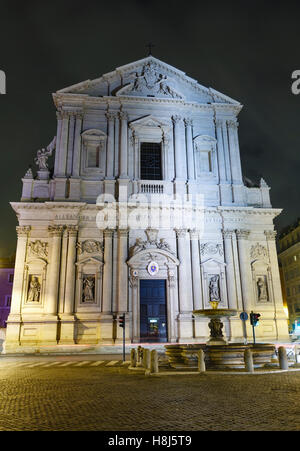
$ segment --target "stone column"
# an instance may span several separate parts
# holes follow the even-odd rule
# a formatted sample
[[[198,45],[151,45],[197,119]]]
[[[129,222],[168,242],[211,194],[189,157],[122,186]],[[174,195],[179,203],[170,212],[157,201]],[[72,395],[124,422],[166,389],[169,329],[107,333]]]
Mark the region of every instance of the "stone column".
[[[192,312],[193,308],[192,291],[191,266],[190,253],[188,250],[190,243],[187,237],[187,230],[181,229],[176,231],[178,245],[177,246],[178,258],[180,262],[178,269],[179,299],[178,335],[179,342],[188,339],[192,339],[194,333],[193,328]]]
[[[74,331],[75,327],[75,322],[74,311],[75,307],[74,303],[75,293],[75,276],[76,268],[75,264],[76,260],[76,249],[78,229],[77,226],[67,226],[68,242],[68,247],[66,269],[65,288],[64,309],[63,313],[59,314],[61,321],[60,333],[60,337],[59,344],[73,344],[75,335]]]
[[[118,229],[118,262],[117,260],[118,267],[118,313],[126,313],[128,309],[128,268],[126,263],[128,255],[128,229]]]
[[[113,273],[113,251],[112,246],[113,230],[106,229],[104,232],[104,257],[103,280],[103,299],[102,312],[105,314],[111,314],[112,310],[112,295]]]
[[[279,340],[284,341],[288,340],[288,327],[286,315],[283,308],[283,304],[281,286],[280,276],[279,272],[278,259],[276,248],[276,231],[267,230],[264,232],[266,237],[267,243],[270,262],[270,271],[269,278],[271,277],[273,291],[274,303],[274,315],[276,323],[276,339]]]
[[[72,177],[77,178],[79,177],[80,171],[81,143],[81,139],[82,123],[83,117],[82,113],[77,112],[76,115],[75,129],[74,138],[73,160],[73,162]]]
[[[120,112],[121,128],[121,132],[120,153],[120,178],[127,179],[128,177],[128,124],[127,126],[128,117],[127,113],[123,112]]]
[[[243,306],[244,310],[249,312],[251,310],[253,293],[252,286],[252,279],[250,267],[249,255],[248,242],[249,230],[237,230],[236,234],[238,242],[238,248],[239,264],[241,280],[242,294]]]
[[[64,311],[65,288],[66,274],[67,257],[68,243],[68,234],[67,229],[64,229],[63,234],[62,242],[61,259],[60,284],[59,282],[59,310],[58,308],[59,313],[63,313]]]
[[[75,125],[75,113],[73,112],[69,114],[70,119],[69,120],[69,134],[68,141],[67,160],[66,175],[71,177],[72,173],[73,160],[74,144],[74,135],[75,129],[74,131]]]
[[[187,161],[187,177],[189,181],[193,182],[195,179],[195,175],[194,156],[193,141],[192,126],[193,124],[192,119],[185,119],[186,133],[186,139]]]
[[[107,111],[106,115],[108,124],[108,130],[107,147],[106,152],[107,150],[106,163],[106,178],[110,180],[112,180],[114,176],[114,124],[115,114]]]
[[[186,161],[185,154],[186,156],[185,147],[185,141],[184,139],[185,135],[183,126],[183,122],[181,116],[176,115],[172,117],[174,128],[174,140],[175,162],[175,181],[185,181],[187,177],[186,176]]]
[[[223,230],[224,247],[225,253],[226,272],[226,276],[228,295],[228,305],[229,309],[238,309],[236,288],[235,275],[234,260],[233,256],[232,237],[235,232],[232,230]]]
[[[203,304],[201,284],[200,264],[199,247],[199,230],[190,230],[191,248],[192,275],[193,297],[193,310],[199,310],[203,308]]]
[[[187,247],[190,245],[189,239],[187,237],[187,231],[184,229],[177,229],[176,231],[178,247],[178,256],[180,263],[178,270],[179,272],[179,299],[180,313],[189,313],[193,310],[192,295],[191,270],[191,263],[188,259],[188,251]]]
[[[6,345],[6,352],[17,352],[20,344],[20,329],[22,317],[21,318],[22,304],[22,296],[27,287],[24,287],[24,267],[26,256],[27,244],[30,231],[30,226],[20,226],[16,228],[18,237],[16,253],[15,267],[11,307],[7,322],[6,337],[5,343]]]
[[[219,118],[216,121],[216,128],[217,142],[218,156],[219,168],[220,184],[222,184],[226,182],[226,169],[224,151],[223,141],[222,130],[222,122]]]
[[[49,267],[49,271],[47,279],[47,295],[46,299],[45,312],[51,315],[56,315],[58,310],[58,287],[59,283],[60,263],[61,243],[61,239],[63,228],[62,226],[49,226],[49,231],[51,238],[52,243],[51,248],[50,262]]]
[[[229,120],[231,121],[227,121],[229,141],[230,158],[231,164],[232,178],[233,184],[243,185],[240,155],[236,140],[238,123],[235,121]]]
[[[118,229],[118,240],[117,263],[117,288],[118,310],[118,315],[125,313],[126,315],[126,324],[125,333],[126,341],[129,337],[129,319],[127,314],[128,310],[128,267],[126,262],[128,257],[128,229]],[[123,331],[121,327],[117,327],[117,334],[116,343],[123,341]]]
[[[135,344],[140,342],[140,307],[138,302],[139,298],[138,292],[139,290],[139,282],[138,271],[136,270],[131,269],[130,272],[130,281],[132,301],[132,340]]]
[[[62,116],[61,111],[57,111],[56,113],[57,119],[57,134],[56,145],[55,158],[54,171],[54,175],[56,176],[59,170],[59,155],[60,155],[59,151],[61,139],[62,125]]]
[[[118,177],[120,173],[119,170],[119,152],[120,130],[120,126],[119,115],[116,115],[115,118],[115,130],[114,149],[114,173],[115,177]]]
[[[69,119],[69,113],[65,111],[61,112],[62,123],[60,144],[56,151],[59,155],[58,154],[57,169],[57,173],[54,175],[57,177],[65,177],[66,173],[67,154],[68,146]]]
[[[66,271],[65,294],[65,298],[64,313],[71,316],[74,312],[74,304],[75,282],[75,275],[76,249],[78,229],[77,226],[67,226],[68,238],[68,245],[67,264]]]
[[[231,170],[230,158],[229,149],[228,135],[226,122],[224,121],[222,121],[222,128],[223,140],[224,152],[225,160],[226,176],[226,180],[230,182],[231,182],[232,179]]]
[[[22,294],[24,290],[23,286],[24,282],[24,266],[26,257],[27,243],[31,228],[30,226],[20,226],[16,227],[18,239],[17,241],[17,245],[15,263],[15,268],[13,285],[12,296],[12,300],[10,312],[9,319],[10,320],[17,315],[19,316],[21,312]]]

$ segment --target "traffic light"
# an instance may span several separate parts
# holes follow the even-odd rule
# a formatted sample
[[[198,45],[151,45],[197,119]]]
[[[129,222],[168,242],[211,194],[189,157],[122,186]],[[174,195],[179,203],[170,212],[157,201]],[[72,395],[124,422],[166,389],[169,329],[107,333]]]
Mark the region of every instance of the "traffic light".
[[[259,317],[262,316],[258,313],[251,312],[250,315],[250,322],[252,326],[257,326],[259,322]]]
[[[125,327],[125,314],[124,314],[120,316],[119,319],[119,326],[123,328]]]

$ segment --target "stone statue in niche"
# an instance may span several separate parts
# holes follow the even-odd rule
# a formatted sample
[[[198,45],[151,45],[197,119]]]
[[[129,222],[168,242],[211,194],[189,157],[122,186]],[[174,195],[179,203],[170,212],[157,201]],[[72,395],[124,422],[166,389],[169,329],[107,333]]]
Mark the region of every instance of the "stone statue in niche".
[[[220,297],[219,280],[219,275],[215,275],[211,277],[209,284],[209,301],[220,301]]]
[[[27,302],[39,302],[40,298],[41,285],[40,284],[37,276],[31,276],[30,279],[28,293],[27,298]]]
[[[95,282],[95,278],[92,276],[88,276],[84,278],[83,283],[83,295],[82,302],[94,302],[95,298],[94,294]]]
[[[258,300],[261,301],[267,301],[268,299],[267,286],[266,282],[265,277],[259,277],[257,280],[257,284]]]

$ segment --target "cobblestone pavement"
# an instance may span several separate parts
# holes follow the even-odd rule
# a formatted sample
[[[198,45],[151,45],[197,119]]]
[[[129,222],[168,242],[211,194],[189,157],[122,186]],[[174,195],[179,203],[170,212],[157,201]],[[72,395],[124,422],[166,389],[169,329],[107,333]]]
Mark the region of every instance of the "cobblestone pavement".
[[[107,366],[112,360],[102,362],[81,356],[80,359],[65,358],[53,359],[0,359],[0,430],[54,431],[61,430],[158,431],[231,430],[235,431],[264,430],[272,431],[281,430],[300,430],[300,372],[294,372],[265,375],[215,375],[211,374],[184,376],[146,377],[128,370],[128,366],[119,361]]]

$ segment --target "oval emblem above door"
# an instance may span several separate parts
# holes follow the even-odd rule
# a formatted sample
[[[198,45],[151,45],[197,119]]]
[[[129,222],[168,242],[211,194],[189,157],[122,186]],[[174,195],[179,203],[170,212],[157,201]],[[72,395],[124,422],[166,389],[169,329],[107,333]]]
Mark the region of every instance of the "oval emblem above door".
[[[153,276],[154,275],[158,273],[159,269],[159,267],[157,263],[153,261],[151,262],[150,262],[147,269],[148,269],[148,273]]]

